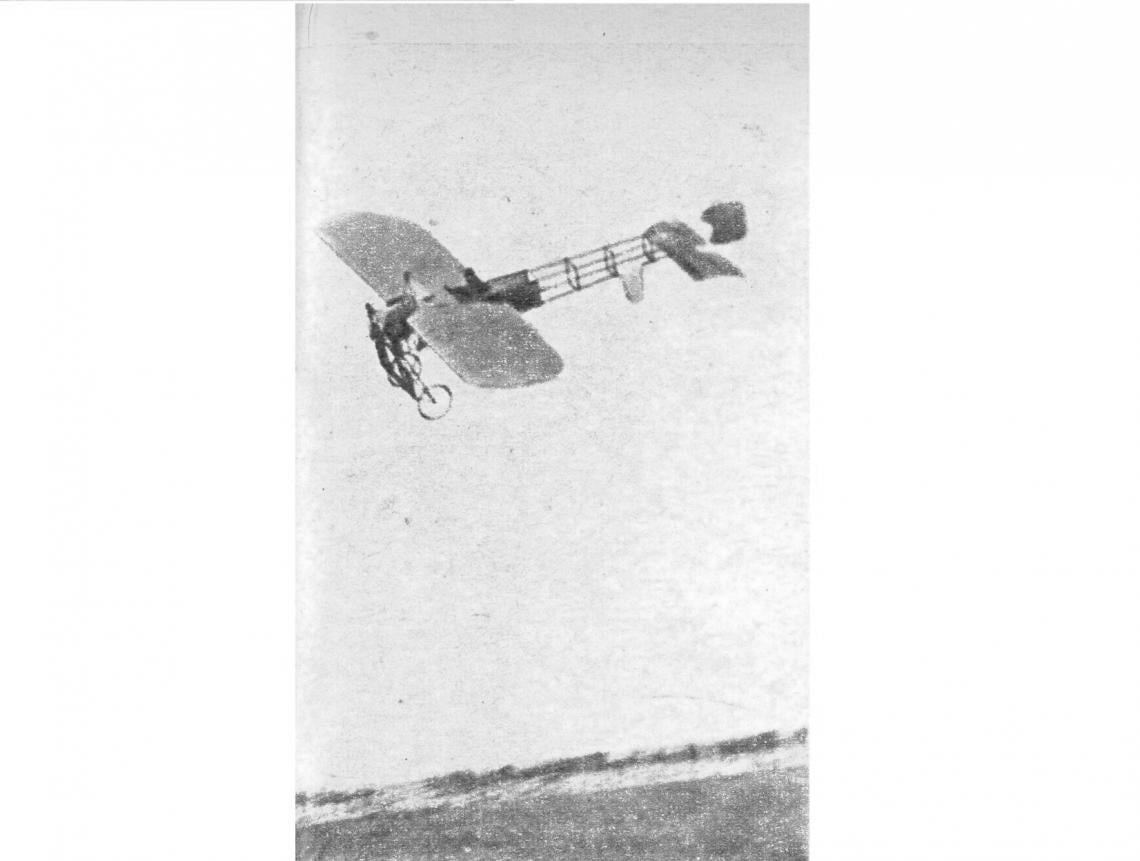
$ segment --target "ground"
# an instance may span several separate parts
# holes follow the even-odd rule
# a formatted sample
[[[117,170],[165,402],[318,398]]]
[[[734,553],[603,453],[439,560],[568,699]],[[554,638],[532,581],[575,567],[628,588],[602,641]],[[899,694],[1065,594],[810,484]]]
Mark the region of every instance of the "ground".
[[[488,805],[381,813],[358,819],[301,827],[297,834],[297,858],[306,861],[358,861],[446,859],[543,861],[558,858],[593,859],[752,859],[756,861],[790,861],[807,858],[807,768],[793,768],[589,793],[549,795]]]

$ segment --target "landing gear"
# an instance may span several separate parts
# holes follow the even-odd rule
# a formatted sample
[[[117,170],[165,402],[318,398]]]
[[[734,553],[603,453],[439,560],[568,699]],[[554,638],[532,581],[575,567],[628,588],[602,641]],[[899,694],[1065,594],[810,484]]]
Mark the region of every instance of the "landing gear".
[[[419,352],[425,345],[408,323],[408,318],[416,306],[414,298],[409,296],[380,310],[369,304],[365,305],[370,323],[370,335],[376,347],[379,360],[386,374],[389,384],[405,391],[417,404],[419,413],[424,419],[433,420],[443,417],[451,408],[452,396],[450,388],[445,385],[426,385],[421,377],[422,363]]]
[[[449,387],[442,384],[427,385],[421,377],[422,363],[418,352],[424,345],[413,332],[406,338],[384,337],[376,346],[389,383],[403,390],[416,402],[420,415],[427,420],[435,420],[443,417],[450,409],[453,395]]]

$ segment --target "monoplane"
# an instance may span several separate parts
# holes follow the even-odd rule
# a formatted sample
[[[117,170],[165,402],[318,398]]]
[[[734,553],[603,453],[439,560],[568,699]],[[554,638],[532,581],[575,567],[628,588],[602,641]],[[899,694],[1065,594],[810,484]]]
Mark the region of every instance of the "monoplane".
[[[445,384],[424,384],[420,351],[429,347],[466,383],[487,388],[513,388],[548,381],[562,372],[562,359],[521,314],[608,280],[620,280],[627,300],[637,303],[644,297],[644,267],[659,260],[671,259],[695,281],[724,276],[742,277],[743,272],[721,255],[701,247],[707,242],[697,231],[680,221],[660,221],[638,235],[536,266],[484,280],[462,263],[424,228],[400,218],[367,212],[351,212],[325,222],[316,231],[335,253],[380,296],[380,305],[366,304],[372,339],[389,382],[411,396],[425,419],[441,418],[451,408],[452,392]],[[719,245],[743,239],[747,230],[743,204],[731,202],[714,204],[705,210],[701,219],[712,227],[710,242]]]

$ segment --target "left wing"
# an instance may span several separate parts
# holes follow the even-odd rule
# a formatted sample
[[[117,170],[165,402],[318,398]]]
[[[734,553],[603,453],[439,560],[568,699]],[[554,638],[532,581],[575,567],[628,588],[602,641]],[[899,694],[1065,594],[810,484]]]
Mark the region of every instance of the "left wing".
[[[367,212],[352,212],[323,223],[318,229],[318,233],[334,252],[388,303],[399,299],[407,292],[406,275],[410,272],[429,292],[442,293],[444,287],[464,284],[464,269],[461,263],[426,230],[404,219]]]
[[[409,324],[455,373],[468,384],[490,388],[514,388],[550,380],[561,372],[563,363],[559,355],[517,311],[507,305],[486,303],[436,304],[422,301],[408,320]]]

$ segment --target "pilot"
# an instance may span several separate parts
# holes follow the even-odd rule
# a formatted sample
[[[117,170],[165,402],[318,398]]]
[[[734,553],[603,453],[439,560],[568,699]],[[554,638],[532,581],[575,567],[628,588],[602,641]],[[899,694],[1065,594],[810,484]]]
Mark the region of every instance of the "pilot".
[[[490,290],[490,286],[479,277],[472,268],[465,268],[464,273],[465,284],[458,286],[445,286],[446,290],[456,296],[462,301],[469,301],[482,296]]]
[[[478,277],[473,268],[465,268],[464,273],[467,291],[471,295],[479,295],[485,293],[490,289],[488,284]]]

